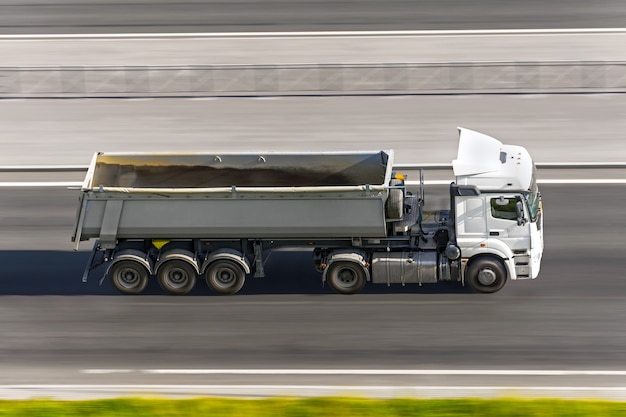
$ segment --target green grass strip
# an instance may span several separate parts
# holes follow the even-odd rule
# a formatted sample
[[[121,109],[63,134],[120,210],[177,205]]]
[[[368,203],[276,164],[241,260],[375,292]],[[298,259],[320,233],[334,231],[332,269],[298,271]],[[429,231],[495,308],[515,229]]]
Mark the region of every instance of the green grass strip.
[[[277,398],[257,400],[247,400],[212,398],[205,398],[181,400],[132,398],[122,399],[79,401],[37,400],[17,401],[0,401],[0,416],[23,417],[141,417],[147,416],[160,417],[178,416],[193,417],[262,417],[315,417],[319,416],[346,417],[393,417],[397,416],[456,417],[597,417],[626,416],[626,402],[618,402],[594,400],[526,399],[474,399],[432,400],[400,399],[382,400],[330,397],[332,398],[290,399]]]

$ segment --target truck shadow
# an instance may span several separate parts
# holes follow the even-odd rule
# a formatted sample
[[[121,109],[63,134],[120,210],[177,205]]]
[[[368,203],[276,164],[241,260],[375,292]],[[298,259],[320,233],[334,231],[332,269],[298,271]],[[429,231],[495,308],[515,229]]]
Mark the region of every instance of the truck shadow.
[[[113,289],[107,277],[100,286],[100,281],[106,270],[102,267],[96,269],[91,272],[87,283],[82,283],[82,275],[89,256],[89,252],[49,251],[0,251],[0,295],[122,295]],[[245,287],[238,293],[249,295],[274,294],[331,294],[335,293],[326,285],[322,285],[320,274],[313,268],[310,252],[276,252],[265,266],[266,278],[247,277]],[[414,284],[405,286],[397,285],[388,286],[368,284],[361,292],[367,294],[394,294],[403,293],[432,294],[467,293],[471,291],[455,283],[426,284],[420,287]],[[195,287],[187,296],[218,296],[207,287],[202,279],[199,279]],[[142,295],[166,295],[160,288],[156,279],[152,279]]]

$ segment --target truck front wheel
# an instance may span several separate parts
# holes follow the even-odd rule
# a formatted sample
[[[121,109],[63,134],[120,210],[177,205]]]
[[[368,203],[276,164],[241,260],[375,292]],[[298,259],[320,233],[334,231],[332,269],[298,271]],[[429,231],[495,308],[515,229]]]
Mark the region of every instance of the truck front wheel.
[[[114,264],[111,268],[110,274],[113,287],[117,290],[125,294],[135,295],[141,293],[145,288],[148,282],[148,272],[144,266],[138,262],[130,260],[123,260]]]
[[[171,260],[164,263],[158,270],[158,280],[162,289],[167,292],[174,295],[183,295],[188,293],[194,286],[196,282],[196,272],[193,267],[186,262],[179,260]]]
[[[331,264],[328,268],[326,279],[331,288],[338,293],[347,295],[357,293],[364,287],[366,280],[365,272],[361,266],[353,262],[342,261],[338,261]]]
[[[469,286],[474,292],[483,293],[493,293],[502,289],[506,282],[507,273],[505,268],[501,261],[494,257],[483,257],[473,260],[469,266],[466,275],[465,280]]]
[[[236,293],[243,287],[245,280],[245,272],[239,264],[229,260],[217,260],[210,265],[207,270],[205,275],[207,284],[212,290],[220,294],[227,295]]]

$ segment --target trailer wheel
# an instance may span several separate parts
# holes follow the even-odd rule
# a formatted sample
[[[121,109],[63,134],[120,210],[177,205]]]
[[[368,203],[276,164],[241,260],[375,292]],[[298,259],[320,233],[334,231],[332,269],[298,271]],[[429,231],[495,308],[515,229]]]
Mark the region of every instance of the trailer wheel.
[[[390,188],[388,197],[386,201],[386,212],[387,218],[392,219],[400,219],[403,217],[404,207],[404,199],[403,190],[398,188]],[[398,186],[402,184],[402,181],[397,179],[392,179],[390,182],[390,186]]]
[[[243,287],[245,280],[245,272],[242,267],[235,262],[228,260],[217,260],[210,265],[207,270],[205,275],[207,285],[214,291],[220,294],[227,295],[236,293]]]
[[[135,295],[141,293],[145,288],[147,286],[149,274],[145,267],[140,263],[130,260],[123,260],[114,264],[111,268],[110,274],[113,287],[117,290],[125,294]]]
[[[366,280],[365,272],[361,266],[356,263],[347,261],[338,261],[331,264],[328,268],[326,278],[330,287],[338,293],[347,295],[357,293],[364,287]]]
[[[479,293],[494,293],[502,289],[506,282],[507,275],[506,270],[501,261],[494,257],[489,256],[479,258],[472,261],[468,268],[466,276],[466,282],[473,291]]]
[[[161,265],[158,271],[157,276],[160,287],[165,291],[174,295],[183,295],[192,290],[195,285],[197,274],[193,267],[186,262],[181,260],[170,260]]]

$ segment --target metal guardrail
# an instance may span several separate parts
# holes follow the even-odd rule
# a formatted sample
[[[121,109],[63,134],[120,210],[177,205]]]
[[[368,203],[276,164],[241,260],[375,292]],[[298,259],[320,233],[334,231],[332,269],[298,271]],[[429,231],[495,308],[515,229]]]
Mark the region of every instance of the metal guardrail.
[[[545,62],[403,63],[234,65],[175,66],[65,66],[43,67],[0,67],[0,98],[87,97],[166,97],[233,96],[407,94],[530,93],[589,92],[626,92],[626,61],[551,61]]]

